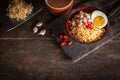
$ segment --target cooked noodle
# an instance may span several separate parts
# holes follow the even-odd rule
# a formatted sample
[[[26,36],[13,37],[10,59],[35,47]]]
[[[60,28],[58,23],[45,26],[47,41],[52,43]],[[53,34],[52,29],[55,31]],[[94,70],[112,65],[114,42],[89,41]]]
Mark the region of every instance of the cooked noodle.
[[[91,30],[92,29],[87,29],[85,25],[83,25],[79,27],[75,27],[71,30],[71,34],[74,35],[72,36],[81,42],[88,43],[90,43],[98,40],[102,38],[103,34],[105,33],[105,29],[104,28],[100,29],[95,27]]]

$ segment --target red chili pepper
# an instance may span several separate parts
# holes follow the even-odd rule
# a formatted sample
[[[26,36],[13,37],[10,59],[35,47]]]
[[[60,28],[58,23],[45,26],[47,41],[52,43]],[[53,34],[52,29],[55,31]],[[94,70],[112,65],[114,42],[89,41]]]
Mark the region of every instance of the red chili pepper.
[[[65,46],[66,44],[66,42],[64,41],[63,42],[62,41],[60,45],[62,46]]]
[[[72,42],[71,41],[67,43],[68,46],[72,46]]]
[[[65,42],[68,42],[68,39],[64,39]]]
[[[63,36],[64,39],[68,39],[68,36],[66,35]]]
[[[70,40],[68,43],[68,38],[70,38],[66,35],[59,35],[59,38],[63,40],[60,44],[61,46],[65,46],[67,43],[68,46],[72,46],[72,42]]]
[[[93,29],[94,28],[92,22],[88,22],[88,26],[87,24],[86,28],[91,29]]]
[[[90,29],[93,29],[94,28],[92,24],[90,25]]]
[[[63,39],[63,35],[59,35],[59,38],[62,39]]]
[[[66,35],[64,35],[63,38],[65,42],[68,42],[68,36]]]
[[[89,27],[91,29],[93,29],[94,28],[92,24],[90,24]]]

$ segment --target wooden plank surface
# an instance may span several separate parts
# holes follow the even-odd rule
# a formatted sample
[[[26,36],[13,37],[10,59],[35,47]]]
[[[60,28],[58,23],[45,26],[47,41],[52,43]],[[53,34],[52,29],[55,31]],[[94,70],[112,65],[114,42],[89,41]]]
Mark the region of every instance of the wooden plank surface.
[[[57,17],[52,15],[48,12],[46,8],[45,7],[44,14],[48,16],[43,16],[43,14],[39,14],[35,17],[24,24],[20,27],[14,30],[3,35],[0,35],[0,80],[119,80],[120,78],[120,35],[119,35],[106,44],[101,47],[97,50],[81,60],[76,63],[73,64],[69,58],[65,55],[64,56],[64,51],[62,50],[51,36],[48,31],[47,29],[47,34],[44,36],[39,36],[35,34],[32,33],[32,29],[39,20],[42,20],[46,23],[53,20],[59,18]],[[107,1],[103,0],[98,0],[98,2],[102,2],[101,1],[105,4],[107,4]],[[79,2],[79,0],[76,0],[75,3],[83,3],[84,1]],[[45,24],[45,26],[44,27],[48,29],[49,24]],[[48,20],[43,20],[44,19],[42,18],[46,19]],[[104,5],[102,4],[100,3],[100,5]]]
[[[1,44],[0,42],[0,76],[1,80],[37,80],[46,80],[44,79],[53,80],[59,80],[64,79],[62,80],[70,79],[74,80],[72,79],[80,80],[78,79],[89,80],[97,80],[95,79],[104,80],[115,80],[120,78],[120,46],[119,48],[120,41],[120,37],[110,41],[110,42],[102,47],[98,50],[81,60],[74,64],[71,64],[69,60],[66,56],[63,55],[64,53],[56,44],[53,39],[40,39],[28,40],[30,39],[22,40],[0,40]],[[35,45],[33,44],[38,43]],[[114,44],[114,48],[113,46]]]

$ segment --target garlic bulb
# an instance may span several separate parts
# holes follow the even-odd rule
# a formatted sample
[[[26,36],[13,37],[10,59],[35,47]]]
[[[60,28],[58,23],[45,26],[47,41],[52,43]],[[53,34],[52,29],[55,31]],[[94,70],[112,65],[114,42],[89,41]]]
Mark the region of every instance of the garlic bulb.
[[[43,24],[42,20],[41,22],[40,20],[36,25],[37,27],[41,27]]]
[[[36,27],[33,28],[33,33],[37,33],[38,32],[38,28]]]
[[[38,34],[39,35],[45,35],[46,31],[46,29],[42,29]]]

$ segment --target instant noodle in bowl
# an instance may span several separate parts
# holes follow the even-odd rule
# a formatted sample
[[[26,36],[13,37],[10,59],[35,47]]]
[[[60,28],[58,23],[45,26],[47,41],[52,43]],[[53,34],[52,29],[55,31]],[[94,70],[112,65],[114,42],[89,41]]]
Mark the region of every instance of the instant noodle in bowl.
[[[69,16],[67,21],[66,24],[66,28],[69,34],[74,40],[84,43],[90,43],[95,42],[101,39],[102,39],[105,34],[107,30],[106,25],[108,24],[104,23],[105,26],[103,28],[103,26],[100,28],[96,27],[93,23],[92,18],[91,14],[92,16],[92,12],[96,10],[95,8],[81,8],[79,9],[73,13],[73,14]]]

